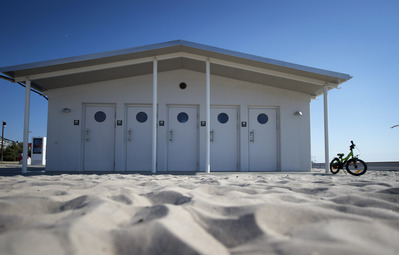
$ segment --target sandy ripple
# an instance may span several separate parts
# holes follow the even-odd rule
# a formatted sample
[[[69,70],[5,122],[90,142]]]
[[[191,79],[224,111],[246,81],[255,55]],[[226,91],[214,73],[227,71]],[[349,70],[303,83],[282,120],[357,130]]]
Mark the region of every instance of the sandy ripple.
[[[340,175],[304,174],[268,174],[252,173],[246,174],[148,175],[72,175],[0,177],[0,254],[314,254],[399,254],[399,172],[370,172],[360,177]]]

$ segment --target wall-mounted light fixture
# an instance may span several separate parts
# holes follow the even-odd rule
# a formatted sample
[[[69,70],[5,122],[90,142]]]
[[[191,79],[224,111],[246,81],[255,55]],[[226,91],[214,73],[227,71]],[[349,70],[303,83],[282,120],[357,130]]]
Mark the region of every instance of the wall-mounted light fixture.
[[[69,113],[72,111],[68,108],[64,108],[60,111],[63,113]]]
[[[299,116],[298,117],[303,115],[304,114],[300,111],[296,111],[294,114],[295,116]]]

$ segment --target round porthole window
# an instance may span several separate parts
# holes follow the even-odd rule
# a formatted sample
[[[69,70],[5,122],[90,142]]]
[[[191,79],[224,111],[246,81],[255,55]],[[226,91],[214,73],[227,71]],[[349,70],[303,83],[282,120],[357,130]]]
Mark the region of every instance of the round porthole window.
[[[177,116],[177,120],[181,123],[186,123],[188,121],[189,117],[187,113],[183,112],[179,113]]]
[[[148,115],[144,112],[139,112],[138,114],[137,112],[136,119],[139,123],[143,123],[147,121],[148,117]]]
[[[97,122],[101,122],[105,121],[106,117],[106,115],[103,111],[99,111],[95,113],[94,118]]]
[[[179,85],[179,88],[183,90],[187,88],[187,84],[185,82],[181,82]]]
[[[268,121],[268,116],[266,114],[262,113],[258,115],[257,119],[258,123],[262,124],[266,124]]]
[[[225,113],[220,113],[217,118],[220,123],[223,124],[227,123],[229,119],[228,115]]]

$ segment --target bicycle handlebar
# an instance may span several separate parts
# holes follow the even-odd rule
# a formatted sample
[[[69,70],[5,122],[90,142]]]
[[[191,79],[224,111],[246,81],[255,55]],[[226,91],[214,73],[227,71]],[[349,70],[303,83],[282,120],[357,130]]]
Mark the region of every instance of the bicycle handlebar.
[[[353,141],[351,141],[350,150],[353,150],[355,147],[355,143],[354,145]]]

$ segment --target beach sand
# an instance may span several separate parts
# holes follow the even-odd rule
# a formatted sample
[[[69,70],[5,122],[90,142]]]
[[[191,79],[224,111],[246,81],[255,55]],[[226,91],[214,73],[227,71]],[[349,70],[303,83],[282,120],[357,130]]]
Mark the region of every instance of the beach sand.
[[[369,171],[364,176],[356,177],[344,174],[326,175],[315,173],[229,173],[182,175],[140,175],[136,174],[76,175],[45,175],[0,177],[0,254],[219,254],[380,254],[399,254],[399,172],[389,171]]]

